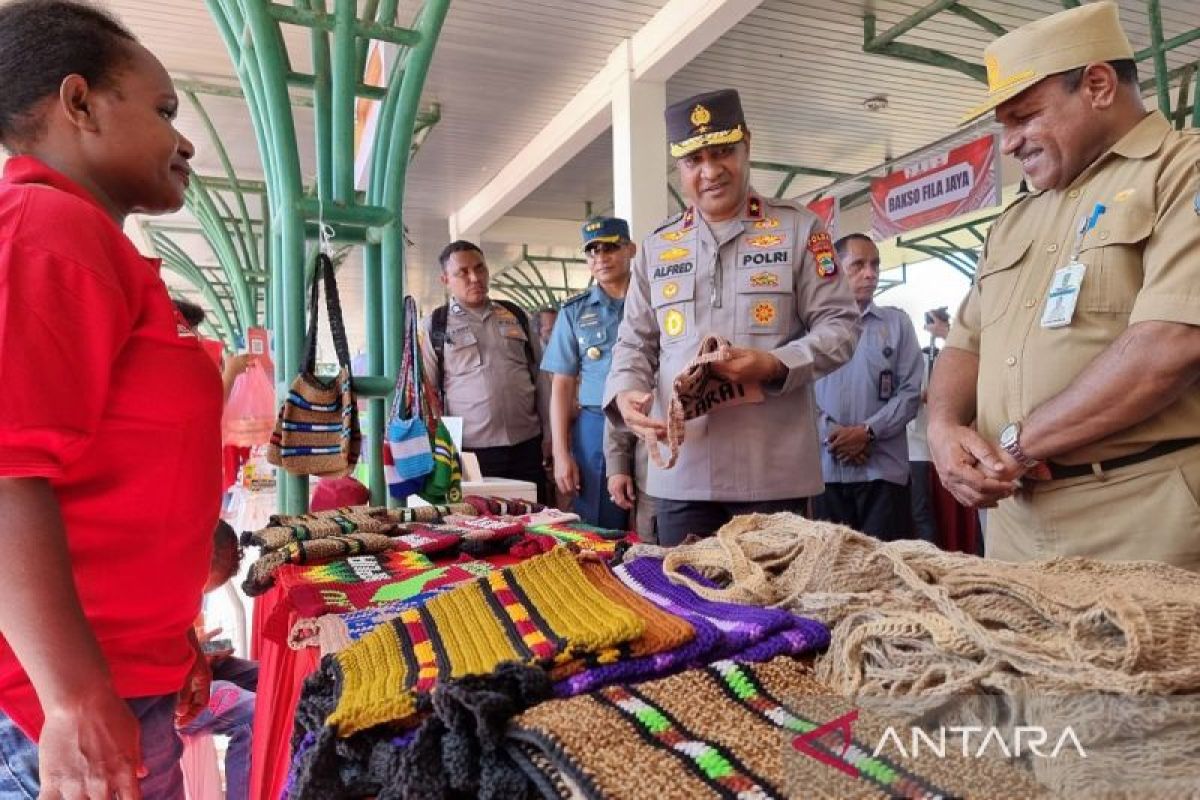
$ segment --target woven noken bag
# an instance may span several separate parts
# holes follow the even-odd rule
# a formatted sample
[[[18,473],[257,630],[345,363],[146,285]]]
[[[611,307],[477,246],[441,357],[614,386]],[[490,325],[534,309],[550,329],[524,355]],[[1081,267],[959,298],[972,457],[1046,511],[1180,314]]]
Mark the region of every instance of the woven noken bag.
[[[842,526],[809,521],[792,514],[738,516],[709,539],[669,550],[663,565],[670,578],[711,599],[782,607],[826,623],[834,630],[831,649],[818,660],[817,675],[840,693],[890,697],[933,698],[972,692],[1011,696],[1027,691],[1096,692],[1130,695],[1200,692],[1200,575],[1158,562],[1103,562],[1085,558],[1061,558],[1042,562],[1012,563],[941,551],[929,543],[913,541],[882,542]],[[719,589],[696,582],[682,569],[685,565],[727,584]]]
[[[267,460],[292,474],[325,477],[340,477],[349,473],[357,462],[362,444],[351,372],[349,351],[332,260],[322,251],[318,256],[311,287],[305,357],[301,373],[295,378],[281,408],[267,451]],[[338,374],[326,382],[315,375],[321,282],[325,285],[326,304],[331,331],[339,366]]]
[[[762,402],[763,397],[761,386],[756,383],[744,384],[731,381],[718,375],[710,366],[715,362],[729,359],[731,343],[722,337],[708,335],[702,340],[697,354],[673,381],[673,393],[668,405],[666,442],[669,452],[665,461],[659,452],[658,441],[648,439],[647,447],[651,461],[660,469],[673,468],[684,440],[685,422],[721,408],[748,403]]]

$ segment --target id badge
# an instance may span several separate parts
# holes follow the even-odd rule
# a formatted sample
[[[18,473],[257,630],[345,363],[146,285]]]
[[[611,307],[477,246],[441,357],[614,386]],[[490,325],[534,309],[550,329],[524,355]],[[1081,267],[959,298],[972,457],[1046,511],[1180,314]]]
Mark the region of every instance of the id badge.
[[[1041,320],[1041,327],[1050,329],[1070,326],[1077,303],[1086,267],[1083,263],[1073,262],[1055,271]]]
[[[890,370],[885,370],[880,373],[878,384],[878,399],[881,401],[888,401],[894,396],[894,373]]]

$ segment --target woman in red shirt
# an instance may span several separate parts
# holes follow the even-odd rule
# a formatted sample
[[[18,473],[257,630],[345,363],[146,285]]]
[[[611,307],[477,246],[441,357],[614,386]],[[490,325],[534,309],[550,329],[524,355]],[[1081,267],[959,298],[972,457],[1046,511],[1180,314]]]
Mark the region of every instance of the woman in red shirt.
[[[200,604],[219,505],[221,380],[194,334],[174,309],[154,261],[141,257],[121,231],[129,213],[165,213],[182,207],[194,146],[172,126],[178,100],[164,67],[114,19],[92,7],[61,0],[23,0],[0,8],[0,143],[11,153],[0,184],[0,582],[0,753],[8,769],[0,772],[0,796],[66,798],[182,798],[175,722],[195,715],[207,697],[206,666],[190,628]]]

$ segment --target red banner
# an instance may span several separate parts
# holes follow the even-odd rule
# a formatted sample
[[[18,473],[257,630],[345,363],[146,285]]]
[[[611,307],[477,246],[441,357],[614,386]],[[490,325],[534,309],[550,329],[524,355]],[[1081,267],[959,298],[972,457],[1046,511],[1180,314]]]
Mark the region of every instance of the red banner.
[[[836,231],[838,219],[839,203],[836,197],[831,196],[812,201],[806,207],[821,219],[832,238],[837,239]]]
[[[893,174],[871,181],[871,202],[872,235],[877,241],[984,208],[1000,204],[1000,191],[998,146],[994,136],[989,135],[929,158],[914,162]]]

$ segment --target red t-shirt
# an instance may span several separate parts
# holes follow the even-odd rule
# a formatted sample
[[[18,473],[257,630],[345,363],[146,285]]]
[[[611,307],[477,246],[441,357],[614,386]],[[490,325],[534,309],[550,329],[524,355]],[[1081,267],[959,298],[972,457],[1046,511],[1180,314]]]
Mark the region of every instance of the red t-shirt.
[[[0,477],[43,477],[49,479],[61,508],[75,582],[84,610],[111,669],[117,691],[123,698],[167,694],[179,690],[194,658],[186,634],[199,611],[220,503],[220,421],[223,392],[219,372],[171,303],[156,261],[144,258],[86,191],[34,158],[18,157],[8,160],[0,186]],[[44,717],[32,686],[7,643],[0,638],[0,707],[36,741]]]

